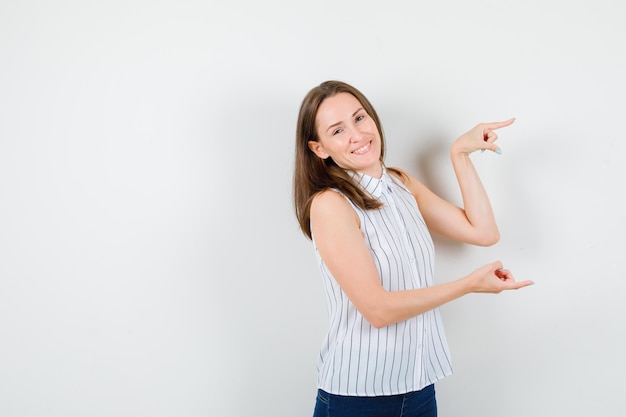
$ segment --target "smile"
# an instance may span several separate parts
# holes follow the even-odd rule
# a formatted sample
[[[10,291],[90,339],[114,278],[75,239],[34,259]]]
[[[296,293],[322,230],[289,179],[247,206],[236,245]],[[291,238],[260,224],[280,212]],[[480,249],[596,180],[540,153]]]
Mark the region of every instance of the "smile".
[[[359,155],[359,154],[363,154],[369,151],[369,150],[371,146],[371,141],[365,145],[351,152],[351,153]]]

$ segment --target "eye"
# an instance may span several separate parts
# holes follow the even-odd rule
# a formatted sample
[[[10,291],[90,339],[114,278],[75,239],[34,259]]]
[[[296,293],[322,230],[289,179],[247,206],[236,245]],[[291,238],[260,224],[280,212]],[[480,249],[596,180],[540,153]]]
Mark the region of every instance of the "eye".
[[[363,121],[361,120],[365,119],[365,116],[363,115],[359,115],[354,119],[358,122]]]
[[[336,129],[332,132],[332,134],[333,136],[338,134],[342,132],[343,130],[340,128]]]

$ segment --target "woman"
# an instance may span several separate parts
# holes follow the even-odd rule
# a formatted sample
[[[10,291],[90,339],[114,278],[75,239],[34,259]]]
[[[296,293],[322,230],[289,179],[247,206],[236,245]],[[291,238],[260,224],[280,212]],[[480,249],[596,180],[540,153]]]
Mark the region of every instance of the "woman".
[[[434,382],[452,373],[448,348],[438,307],[463,295],[480,292],[497,293],[530,285],[532,281],[516,282],[511,273],[498,262],[487,264],[463,278],[438,285],[434,284],[434,250],[430,231],[469,244],[485,246],[495,244],[500,237],[489,200],[469,156],[475,150],[489,150],[499,153],[494,130],[510,125],[514,120],[478,125],[458,138],[451,147],[451,158],[463,197],[463,209],[440,198],[405,171],[384,166],[385,144],[380,120],[368,99],[354,87],[340,81],[327,81],[312,89],[303,100],[298,118],[294,186],[296,215],[303,233],[313,241],[322,274],[330,318],[330,327],[321,349],[318,365],[318,392],[314,417],[329,416],[437,416]]]

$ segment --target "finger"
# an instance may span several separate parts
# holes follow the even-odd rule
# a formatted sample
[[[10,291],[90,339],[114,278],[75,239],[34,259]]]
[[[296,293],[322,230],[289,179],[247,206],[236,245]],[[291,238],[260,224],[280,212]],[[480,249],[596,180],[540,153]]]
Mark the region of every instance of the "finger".
[[[492,142],[494,142],[498,139],[498,135],[496,133],[489,129],[484,129],[483,132],[483,139],[485,143],[486,146],[481,149],[481,152],[484,152],[486,150],[490,150],[498,154],[501,154],[502,152],[498,146],[497,146]]]
[[[509,126],[515,122],[516,118],[512,118],[505,121],[496,122],[484,123],[485,128],[492,129],[497,129]]]
[[[534,281],[530,280],[525,280],[527,281],[516,282],[512,282],[507,285],[507,289],[515,290],[529,286],[534,284]]]
[[[506,270],[501,268],[494,271],[494,273],[499,279],[504,280],[510,279],[514,279],[513,276],[509,270]]]
[[[483,130],[483,139],[485,142],[492,143],[498,138],[497,134],[490,129],[487,129],[487,128]]]
[[[515,289],[518,289],[526,287],[532,285],[534,285],[534,281],[530,280],[525,280],[527,281],[517,282],[515,284]]]
[[[503,270],[503,263],[500,261],[495,261],[491,263],[491,267],[495,270]]]

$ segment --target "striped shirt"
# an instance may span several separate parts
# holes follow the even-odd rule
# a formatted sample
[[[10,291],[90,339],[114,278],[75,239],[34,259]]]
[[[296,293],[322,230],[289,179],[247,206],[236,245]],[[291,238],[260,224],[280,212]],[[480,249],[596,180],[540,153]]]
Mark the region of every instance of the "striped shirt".
[[[319,254],[313,237],[316,255],[321,270],[330,320],[329,330],[322,345],[318,362],[318,388],[337,395],[367,396],[394,395],[419,390],[452,373],[451,360],[439,309],[434,309],[409,319],[378,329],[365,320],[339,286]],[[378,179],[359,173],[352,172],[353,178],[369,193],[383,203],[382,209],[363,210],[351,203],[359,218],[362,232],[369,248],[383,287],[388,291],[408,290],[427,287],[434,285],[434,245],[423,218],[412,195],[400,181],[394,178],[383,168],[383,175]]]

